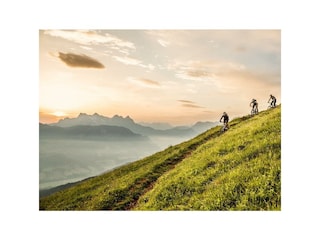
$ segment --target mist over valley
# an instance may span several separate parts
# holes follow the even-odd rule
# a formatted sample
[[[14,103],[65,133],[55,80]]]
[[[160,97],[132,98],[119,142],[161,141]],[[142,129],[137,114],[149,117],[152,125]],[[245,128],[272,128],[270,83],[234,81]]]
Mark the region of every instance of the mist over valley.
[[[144,126],[136,123],[129,117],[124,118],[116,115],[112,118],[105,117],[98,114],[89,115],[81,113],[77,118],[68,118],[61,120],[57,123],[49,124],[39,124],[39,186],[40,190],[51,188],[61,185],[82,180],[86,178],[98,175],[122,165],[142,158],[164,149],[172,145],[185,141],[218,124],[217,122],[199,122],[192,126],[186,126],[157,129],[148,126]],[[157,124],[160,126],[171,126],[168,124]]]

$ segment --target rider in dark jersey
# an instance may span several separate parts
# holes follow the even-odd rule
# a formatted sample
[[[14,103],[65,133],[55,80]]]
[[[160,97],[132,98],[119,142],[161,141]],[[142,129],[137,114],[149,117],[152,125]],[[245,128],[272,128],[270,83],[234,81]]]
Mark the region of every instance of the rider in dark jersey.
[[[228,123],[229,121],[229,117],[227,113],[225,112],[223,112],[223,114],[221,118],[220,117],[220,122],[223,122],[221,120],[223,119],[224,126],[223,131],[227,130],[229,127]]]
[[[271,105],[270,103],[271,107],[275,107],[276,105],[276,99],[271,93],[270,95],[270,99],[269,97],[268,103],[269,103],[271,99]]]
[[[251,104],[250,102],[250,106],[252,106],[252,111],[258,113],[258,103],[256,99],[252,99]]]

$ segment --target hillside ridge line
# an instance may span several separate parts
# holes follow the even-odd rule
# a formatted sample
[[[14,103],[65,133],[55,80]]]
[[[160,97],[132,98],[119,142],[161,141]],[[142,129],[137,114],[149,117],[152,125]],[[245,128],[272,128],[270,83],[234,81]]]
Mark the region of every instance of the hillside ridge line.
[[[167,173],[174,168],[177,164],[181,162],[189,156],[200,146],[210,140],[214,138],[218,137],[222,134],[219,130],[213,134],[209,135],[194,143],[187,148],[180,154],[176,156],[169,158],[164,162],[155,166],[152,171],[147,173],[146,175],[142,177],[137,179],[127,188],[120,190],[116,190],[110,193],[112,196],[111,200],[103,203],[101,210],[132,210],[136,205],[140,197],[152,190],[154,185],[158,179],[158,178]],[[242,120],[246,120],[252,117],[250,115],[239,118]],[[230,126],[234,126],[244,121],[240,121],[235,123],[230,122]],[[199,135],[203,135],[206,133],[206,131]]]

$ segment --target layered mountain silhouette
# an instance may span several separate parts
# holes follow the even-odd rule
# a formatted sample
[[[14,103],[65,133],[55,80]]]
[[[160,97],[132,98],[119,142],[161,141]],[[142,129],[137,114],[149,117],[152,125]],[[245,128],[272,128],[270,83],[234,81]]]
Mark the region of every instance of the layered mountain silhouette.
[[[81,113],[75,118],[66,118],[59,121],[60,122],[50,124],[50,126],[60,127],[67,128],[65,127],[84,126],[114,126],[128,128],[131,132],[145,136],[161,135],[168,136],[194,136],[201,132],[205,131],[219,124],[217,122],[198,122],[192,126],[186,126],[172,127],[168,129],[156,129],[149,126],[144,126],[140,124],[135,123],[133,119],[128,116],[124,117],[116,115],[111,118],[94,113],[95,114],[91,115],[85,113]],[[124,131],[119,129],[118,129],[114,129],[118,131]]]
[[[156,122],[149,123],[147,122],[140,122],[137,124],[139,124],[143,126],[149,127],[159,130],[165,130],[169,129],[174,127],[168,123]]]
[[[103,125],[94,126],[86,125],[78,125],[67,127],[52,126],[45,124],[40,124],[40,138],[60,138],[67,139],[90,140],[121,140],[125,139],[130,140],[147,140],[147,137],[134,133],[129,129],[124,127]]]

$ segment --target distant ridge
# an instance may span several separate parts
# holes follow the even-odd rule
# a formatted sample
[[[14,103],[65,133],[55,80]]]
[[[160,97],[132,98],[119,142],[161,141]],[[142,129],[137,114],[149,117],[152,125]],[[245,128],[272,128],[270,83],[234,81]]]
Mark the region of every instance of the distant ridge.
[[[40,138],[44,138],[48,137],[52,138],[75,139],[99,140],[119,140],[123,139],[130,140],[146,140],[146,137],[132,132],[132,131],[126,128],[117,126],[101,125],[96,126],[84,125],[79,125],[68,127],[64,127],[52,126],[43,124],[39,124],[40,128],[39,135],[40,133]]]
[[[70,118],[68,117],[60,120],[56,123],[49,124],[53,126],[65,127],[69,127],[79,125],[91,125],[95,126],[100,125],[105,125],[120,126],[124,127],[129,126],[135,124],[133,120],[128,116],[124,118],[124,117],[117,115],[115,115],[111,118],[95,113],[91,115],[85,113],[81,113],[75,118]]]
[[[75,118],[65,118],[60,120],[56,123],[49,124],[50,126],[65,127],[71,127],[81,125],[97,126],[102,125],[116,126],[123,127],[127,128],[133,132],[141,135],[148,136],[160,135],[165,136],[185,136],[192,137],[218,124],[217,122],[199,122],[192,126],[170,127],[170,125],[165,125],[162,122],[162,128],[165,126],[170,128],[160,129],[156,129],[151,126],[156,126],[156,124],[149,124],[149,126],[142,125],[137,123],[129,116],[124,117],[117,115],[115,115],[111,118],[94,113],[95,114],[91,115],[85,113],[81,113]]]
[[[143,126],[149,127],[153,128],[157,130],[167,130],[171,128],[173,128],[173,126],[167,123],[155,122],[150,123],[144,122],[139,122],[141,123],[137,123]]]

